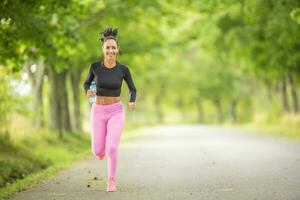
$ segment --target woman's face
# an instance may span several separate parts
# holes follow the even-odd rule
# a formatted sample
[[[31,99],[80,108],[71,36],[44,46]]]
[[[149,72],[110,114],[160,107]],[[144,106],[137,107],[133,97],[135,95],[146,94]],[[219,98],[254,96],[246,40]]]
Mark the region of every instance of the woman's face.
[[[116,60],[116,58],[118,54],[119,49],[118,48],[116,41],[113,39],[109,39],[105,41],[102,48],[105,58],[109,60]]]

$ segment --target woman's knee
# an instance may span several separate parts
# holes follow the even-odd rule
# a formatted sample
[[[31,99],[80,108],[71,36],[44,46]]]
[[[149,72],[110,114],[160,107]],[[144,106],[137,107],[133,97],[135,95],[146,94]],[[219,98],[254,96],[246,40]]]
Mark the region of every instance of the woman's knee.
[[[111,156],[116,155],[118,152],[118,147],[114,146],[108,146],[107,151],[108,155]]]
[[[95,156],[99,156],[104,154],[105,152],[105,148],[98,148],[92,147],[92,151]]]

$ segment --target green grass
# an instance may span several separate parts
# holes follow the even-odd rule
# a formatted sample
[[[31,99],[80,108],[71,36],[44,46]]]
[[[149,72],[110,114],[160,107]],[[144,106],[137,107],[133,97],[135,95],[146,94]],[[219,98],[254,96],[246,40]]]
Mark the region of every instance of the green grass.
[[[5,187],[0,189],[0,199],[4,200],[9,198],[9,197],[17,192],[20,192],[29,188],[39,183],[43,180],[49,177],[51,177],[55,175],[60,171],[65,168],[69,167],[73,163],[74,159],[71,159],[64,162],[65,163],[56,164],[47,168],[47,169],[41,171],[30,175],[23,179],[19,179],[15,181],[15,182],[11,184],[7,184]]]
[[[300,141],[300,126],[292,126],[284,125],[272,124],[274,125],[268,124],[262,125],[252,124],[249,124],[241,126],[243,128],[254,131],[257,133],[264,135],[272,135],[276,136],[285,137],[293,140]]]
[[[4,134],[0,135],[0,199],[6,199],[15,193],[29,188],[47,177],[54,175],[62,169],[69,166],[77,160],[84,157],[90,153],[90,139],[88,134],[77,133],[77,134],[66,133],[61,139],[54,133],[46,132],[44,133],[33,133],[19,140],[14,140],[10,138],[8,134]]]
[[[262,135],[270,135],[289,138],[289,139],[297,141],[300,141],[300,115],[286,114],[279,117],[273,117],[272,119],[268,118],[264,118],[261,120],[254,120],[253,122],[241,125],[234,125],[232,126],[238,127],[244,129],[250,130]]]

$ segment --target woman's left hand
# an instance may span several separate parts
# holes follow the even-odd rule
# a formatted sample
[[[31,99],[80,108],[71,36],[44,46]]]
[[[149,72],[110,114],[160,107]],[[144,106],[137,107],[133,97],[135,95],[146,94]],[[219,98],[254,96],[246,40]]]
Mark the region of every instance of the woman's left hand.
[[[135,102],[129,102],[129,107],[131,110],[135,109],[136,105]]]

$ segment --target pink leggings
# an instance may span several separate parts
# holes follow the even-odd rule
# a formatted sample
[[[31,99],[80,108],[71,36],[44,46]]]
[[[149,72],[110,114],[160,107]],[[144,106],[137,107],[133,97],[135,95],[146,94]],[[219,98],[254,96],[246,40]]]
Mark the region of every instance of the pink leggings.
[[[116,175],[117,162],[118,152],[118,148],[121,136],[122,131],[125,121],[125,112],[124,107],[122,101],[112,104],[104,105],[93,103],[91,110],[91,146],[93,154],[98,157],[102,160],[105,154],[108,155],[108,177],[115,177]]]

